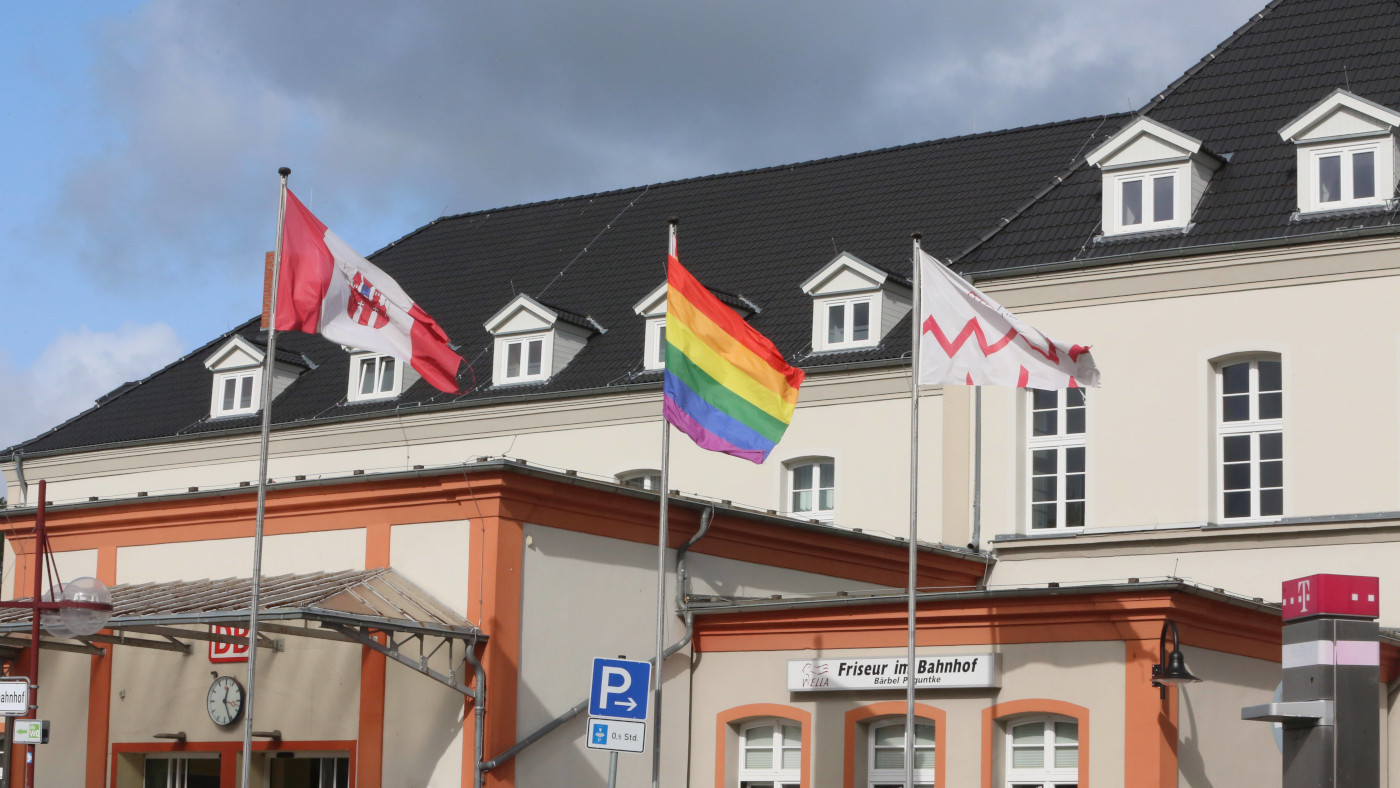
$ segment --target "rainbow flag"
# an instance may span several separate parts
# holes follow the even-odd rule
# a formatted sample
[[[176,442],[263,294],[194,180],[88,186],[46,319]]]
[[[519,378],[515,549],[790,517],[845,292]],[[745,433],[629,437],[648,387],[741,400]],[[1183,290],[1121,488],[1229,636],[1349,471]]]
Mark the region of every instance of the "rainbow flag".
[[[788,365],[774,345],[704,287],[679,263],[673,242],[668,261],[667,308],[665,330],[664,418],[692,438],[698,446],[762,464],[790,424],[804,372]]]

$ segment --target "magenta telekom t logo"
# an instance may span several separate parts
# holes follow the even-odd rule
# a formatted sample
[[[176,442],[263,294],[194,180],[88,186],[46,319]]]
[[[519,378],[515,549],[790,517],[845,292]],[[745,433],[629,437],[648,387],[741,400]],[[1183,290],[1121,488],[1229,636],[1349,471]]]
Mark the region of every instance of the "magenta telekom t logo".
[[[1311,596],[1311,579],[1298,580],[1297,591],[1300,606],[1299,613],[1308,613],[1308,602]]]

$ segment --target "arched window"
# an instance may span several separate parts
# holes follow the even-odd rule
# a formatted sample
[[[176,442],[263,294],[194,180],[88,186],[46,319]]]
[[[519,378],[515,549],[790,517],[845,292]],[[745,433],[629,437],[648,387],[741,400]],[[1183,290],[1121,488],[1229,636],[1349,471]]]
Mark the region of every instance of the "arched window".
[[[802,752],[802,732],[800,723],[780,718],[766,718],[748,721],[740,728],[738,782],[739,788],[798,788],[801,780]]]
[[[872,724],[869,728],[867,756],[868,784],[870,788],[905,788],[904,775],[905,719],[896,719]],[[932,788],[935,784],[935,724],[916,721],[914,748],[914,788]]]
[[[1221,363],[1216,367],[1219,488],[1218,504],[1221,520],[1242,520],[1281,517],[1283,513],[1283,388],[1281,360],[1275,356]]]
[[[1005,743],[1007,788],[1075,788],[1078,784],[1079,772],[1079,726],[1075,720],[1056,716],[1015,718],[1007,722]]]
[[[787,510],[795,516],[830,521],[835,518],[836,486],[835,461],[829,457],[808,457],[786,463]]]
[[[660,487],[661,475],[659,471],[647,469],[638,469],[617,474],[616,478],[619,483],[653,492],[659,491]]]

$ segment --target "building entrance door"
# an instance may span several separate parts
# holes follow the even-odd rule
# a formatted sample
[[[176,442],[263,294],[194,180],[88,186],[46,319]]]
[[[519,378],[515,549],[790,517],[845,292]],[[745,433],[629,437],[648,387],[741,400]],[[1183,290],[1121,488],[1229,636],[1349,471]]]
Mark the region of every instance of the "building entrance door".
[[[269,788],[349,788],[349,755],[309,756],[295,755],[291,758],[280,755],[271,759],[269,774]]]
[[[177,757],[147,756],[144,763],[143,788],[220,788],[220,762],[217,755],[201,757]]]

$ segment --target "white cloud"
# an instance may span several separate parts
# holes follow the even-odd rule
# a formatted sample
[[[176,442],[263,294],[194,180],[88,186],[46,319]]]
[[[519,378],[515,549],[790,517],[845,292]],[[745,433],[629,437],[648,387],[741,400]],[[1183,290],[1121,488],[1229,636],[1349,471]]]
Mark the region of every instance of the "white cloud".
[[[6,382],[0,389],[0,448],[35,436],[91,407],[96,399],[126,381],[144,378],[180,356],[184,348],[174,329],[165,323],[139,324],[129,323],[112,332],[93,331],[85,327],[58,335],[28,368],[19,368],[4,354],[0,352],[0,378]]]

